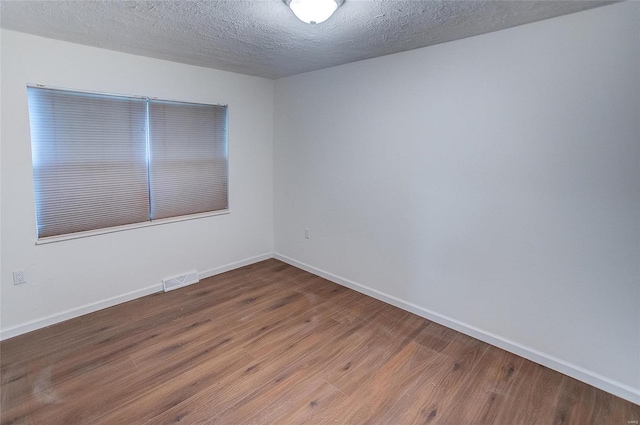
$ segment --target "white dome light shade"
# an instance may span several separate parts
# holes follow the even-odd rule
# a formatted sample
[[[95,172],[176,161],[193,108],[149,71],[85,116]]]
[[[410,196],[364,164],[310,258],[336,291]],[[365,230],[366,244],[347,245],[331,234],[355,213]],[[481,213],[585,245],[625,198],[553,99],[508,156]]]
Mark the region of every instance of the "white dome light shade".
[[[330,18],[337,8],[342,4],[343,0],[285,0],[296,16],[303,22],[311,24],[318,24],[323,22]]]

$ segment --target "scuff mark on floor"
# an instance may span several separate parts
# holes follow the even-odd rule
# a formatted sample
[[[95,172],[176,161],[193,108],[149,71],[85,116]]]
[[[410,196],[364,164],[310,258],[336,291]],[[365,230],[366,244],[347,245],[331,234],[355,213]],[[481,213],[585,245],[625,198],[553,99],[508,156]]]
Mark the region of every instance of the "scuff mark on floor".
[[[52,366],[48,366],[40,372],[33,385],[33,394],[35,399],[40,402],[49,404],[56,403],[61,403],[62,401],[55,390],[53,389],[52,378]]]

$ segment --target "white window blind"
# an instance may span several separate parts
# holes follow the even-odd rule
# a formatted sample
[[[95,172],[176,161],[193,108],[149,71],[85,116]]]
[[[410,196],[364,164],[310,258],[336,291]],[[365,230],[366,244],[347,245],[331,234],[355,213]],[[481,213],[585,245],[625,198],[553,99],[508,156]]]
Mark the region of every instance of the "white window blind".
[[[149,196],[147,180],[146,121],[146,101],[142,99],[99,95],[29,87],[28,95],[32,145],[32,154],[38,237],[45,237],[136,223],[149,219]]]
[[[149,138],[151,157],[150,165],[151,211],[152,220],[226,209],[228,204],[227,193],[227,110],[226,106],[181,103],[165,101],[149,100]]]
[[[227,106],[197,104],[98,94],[30,86],[27,90],[29,103],[38,238],[45,238],[187,215],[225,210],[228,206],[227,112]]]

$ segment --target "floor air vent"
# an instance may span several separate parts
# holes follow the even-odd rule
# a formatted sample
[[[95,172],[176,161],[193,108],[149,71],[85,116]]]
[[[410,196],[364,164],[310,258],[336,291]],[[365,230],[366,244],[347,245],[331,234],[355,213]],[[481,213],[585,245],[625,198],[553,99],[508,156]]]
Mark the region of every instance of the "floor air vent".
[[[195,283],[199,282],[199,277],[197,271],[192,271],[179,275],[170,277],[163,279],[163,287],[165,292],[176,289]]]

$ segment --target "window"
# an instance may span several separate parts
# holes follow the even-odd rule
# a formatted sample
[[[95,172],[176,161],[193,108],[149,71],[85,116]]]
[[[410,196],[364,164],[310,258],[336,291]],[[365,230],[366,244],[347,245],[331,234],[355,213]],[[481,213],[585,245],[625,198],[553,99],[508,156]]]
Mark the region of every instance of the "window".
[[[197,214],[228,211],[228,171],[227,106],[199,104],[79,92],[28,85],[28,93],[37,229],[39,239],[129,225]]]

